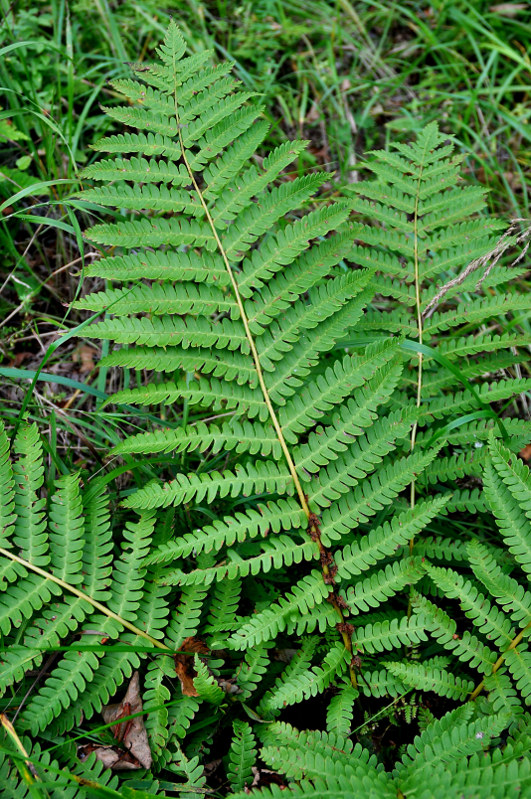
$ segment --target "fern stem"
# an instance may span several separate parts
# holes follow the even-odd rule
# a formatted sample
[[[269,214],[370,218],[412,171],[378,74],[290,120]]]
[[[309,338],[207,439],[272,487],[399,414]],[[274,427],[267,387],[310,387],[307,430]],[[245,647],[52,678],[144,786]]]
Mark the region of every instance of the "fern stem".
[[[417,182],[418,188],[415,199],[413,222],[414,249],[415,298],[418,335],[418,342],[422,347],[423,341],[423,324],[421,304],[421,287],[418,246],[418,212],[420,193],[420,183],[422,178],[423,164],[421,163]],[[416,396],[416,409],[420,408],[422,391],[423,363],[423,353],[419,351],[418,356],[417,387]],[[415,446],[418,427],[418,422],[416,419],[412,427],[410,443],[410,450],[413,451]],[[416,499],[415,484],[415,479],[413,479],[410,488],[410,507],[414,508]],[[414,538],[411,538],[409,544],[409,551],[411,556],[413,554]]]
[[[505,659],[505,656],[507,652],[516,648],[523,638],[526,632],[531,626],[531,620],[511,642],[503,654],[498,659],[492,668],[492,674],[495,674],[502,665]],[[485,680],[482,680],[474,690],[469,698],[469,701],[474,700],[484,688]]]
[[[4,729],[6,733],[13,742],[22,755],[22,763],[18,763],[15,759],[15,764],[18,769],[24,783],[29,787],[33,786],[35,781],[42,782],[34,767],[31,764],[29,755],[12,724],[4,713],[0,713],[0,724]],[[46,791],[46,796],[50,795]]]
[[[65,590],[84,600],[106,616],[113,619],[125,628],[148,641],[154,646],[165,651],[172,652],[172,650],[164,644],[150,636],[150,635],[121,617],[99,602],[80,590],[50,573],[33,564],[26,560],[3,548],[0,548],[0,554],[20,564],[29,570],[34,572],[58,585]]]
[[[173,54],[174,92],[174,110],[182,159],[204,212],[229,277],[257,374],[258,380],[266,406],[296,490],[301,507],[309,523],[308,530],[311,537],[318,545],[324,581],[333,587],[333,576],[330,568],[328,555],[321,541],[318,521],[311,512],[290,452],[266,385],[257,349],[235,276],[222,243],[214,222],[186,155],[178,110],[175,54]],[[332,592],[331,602],[340,620],[339,624],[345,627],[345,619],[334,592]],[[353,652],[351,636],[344,628],[341,633],[344,644],[352,659]],[[352,662],[349,666],[351,683],[357,688],[357,677]]]

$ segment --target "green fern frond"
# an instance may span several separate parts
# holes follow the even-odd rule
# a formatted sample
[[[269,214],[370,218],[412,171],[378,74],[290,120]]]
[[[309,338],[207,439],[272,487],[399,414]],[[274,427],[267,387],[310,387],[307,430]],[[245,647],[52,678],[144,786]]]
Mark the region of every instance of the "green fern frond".
[[[128,454],[204,451],[210,449],[214,453],[224,449],[228,451],[234,450],[238,453],[246,452],[280,458],[281,451],[278,439],[270,428],[256,422],[232,420],[219,426],[198,422],[190,426],[138,434],[123,441],[112,450],[113,455]]]
[[[313,608],[323,603],[328,596],[329,590],[323,581],[321,572],[314,570],[309,574],[298,581],[287,594],[269,607],[256,614],[248,621],[233,635],[229,641],[230,646],[236,649],[244,649],[272,639],[280,632],[286,630],[297,630],[298,635],[305,631],[312,632],[317,625],[322,632],[336,619],[333,608],[329,605],[329,612],[323,616],[312,615]]]
[[[507,717],[503,715],[467,721],[471,714],[463,713],[467,706],[449,713],[439,720],[432,722],[421,735],[416,738],[414,742],[407,747],[407,753],[395,770],[400,777],[401,790],[406,794],[425,779],[430,779],[433,771],[438,769],[439,765],[446,769],[451,768],[454,763],[462,766],[464,758],[478,752],[482,753],[488,747],[491,740],[496,738],[507,726]]]
[[[238,618],[237,611],[241,599],[242,583],[242,578],[235,578],[231,580],[226,579],[218,583],[210,593],[210,610],[205,629],[206,633],[214,634],[214,640],[219,640],[220,633],[234,630],[238,623]],[[212,645],[211,648],[220,648],[216,643],[216,646]]]
[[[231,788],[235,791],[243,790],[247,785],[252,783],[253,776],[252,771],[257,756],[256,741],[250,726],[248,723],[235,720],[233,724],[234,735],[229,752],[229,764],[227,770],[227,774]]]
[[[164,683],[164,679],[170,679],[174,676],[175,668],[171,658],[166,655],[162,655],[148,665],[144,684],[143,707],[146,714],[145,723],[149,736],[151,753],[155,760],[159,759],[167,746],[170,735],[169,714],[167,705],[171,698],[170,690]]]
[[[412,605],[415,613],[420,613],[426,627],[433,636],[447,649],[455,653],[460,660],[479,670],[482,674],[489,674],[496,661],[496,653],[466,629],[462,634],[457,634],[457,623],[446,612],[424,597],[415,593],[412,598]]]
[[[408,618],[404,617],[387,619],[386,621],[357,627],[353,636],[353,642],[357,651],[369,654],[393,649],[403,645],[414,645],[427,640],[424,621],[421,616]]]
[[[277,493],[290,495],[295,492],[288,468],[271,461],[258,461],[247,467],[238,467],[235,471],[213,472],[197,475],[180,474],[167,484],[152,483],[124,500],[124,507],[146,510],[162,508],[192,500],[200,501],[206,498],[210,503],[217,497],[235,496],[252,493]]]
[[[511,624],[505,617],[502,612],[491,606],[486,596],[477,590],[473,583],[451,569],[433,566],[427,563],[425,567],[428,574],[444,595],[458,600],[466,615],[489,640],[493,640],[498,646],[502,647],[509,644],[513,637]]]
[[[305,637],[302,640],[300,649],[294,652],[292,657],[288,664],[269,691],[263,696],[257,712],[266,712],[268,707],[274,705],[276,692],[279,689],[285,690],[282,686],[296,684],[309,669],[318,644],[316,637]]]
[[[509,613],[512,620],[523,627],[531,623],[531,594],[524,589],[515,579],[504,573],[490,552],[477,541],[472,541],[467,546],[470,564],[475,575],[505,611]]]
[[[486,281],[493,280],[491,289],[483,282],[484,297],[474,297],[478,277],[472,266],[495,250],[504,223],[481,215],[485,207],[485,189],[458,185],[461,156],[454,155],[454,142],[446,143],[436,124],[431,122],[412,144],[393,143],[390,151],[375,151],[366,165],[376,178],[352,184],[348,189],[356,221],[353,230],[356,242],[349,257],[360,266],[370,266],[376,270],[374,287],[391,300],[385,303],[385,314],[375,309],[368,312],[357,328],[370,335],[397,333],[419,342],[422,353],[405,356],[416,360],[416,371],[405,371],[402,382],[403,396],[395,399],[397,408],[414,393],[419,411],[419,426],[431,425],[433,420],[461,414],[529,390],[529,380],[514,379],[492,384],[486,379],[488,375],[527,358],[530,340],[527,332],[512,324],[510,334],[470,333],[473,328],[512,313],[518,319],[529,310],[529,297],[506,285],[510,276],[504,266],[487,272]],[[461,379],[479,381],[474,390],[462,390],[455,373],[433,363],[437,353],[458,363]],[[459,431],[462,442],[470,452],[475,430],[465,427]],[[444,477],[437,462],[434,466],[434,479],[448,479],[454,483],[459,476],[450,470]],[[431,436],[419,436],[414,442],[421,448]],[[516,244],[516,237],[505,235],[503,243]],[[477,353],[495,353],[493,357],[473,358]],[[461,442],[450,437],[447,444],[450,448]],[[517,354],[510,348],[517,346],[523,349]]]
[[[296,530],[304,525],[303,513],[294,499],[281,499],[274,502],[262,503],[243,512],[238,512],[224,518],[215,520],[213,524],[171,540],[151,552],[144,563],[149,564],[170,563],[180,557],[186,557],[193,551],[202,552],[219,551],[224,545],[231,546],[235,543],[244,541],[273,532]]]
[[[256,690],[259,684],[267,673],[270,660],[268,651],[271,647],[271,642],[266,642],[254,647],[247,652],[243,663],[236,677],[236,683],[241,691],[241,697],[244,701]]]
[[[171,646],[174,651],[178,650],[186,639],[195,635],[198,629],[201,615],[207,594],[207,589],[193,585],[184,588],[180,596],[179,604],[170,617],[169,623],[165,629],[166,640]]]
[[[197,654],[194,657],[194,667],[196,674],[193,680],[195,688],[200,698],[213,705],[218,706],[225,702],[226,698],[225,692],[221,688],[213,675],[209,671],[207,667]]]
[[[345,650],[342,643],[338,643],[328,653],[323,660],[321,665],[298,674],[294,672],[289,679],[284,680],[269,697],[263,699],[260,705],[261,712],[268,714],[289,705],[297,703],[323,692],[329,687],[333,680],[340,679],[346,671],[348,663],[345,657]]]
[[[263,551],[249,558],[243,560],[233,552],[228,551],[228,556],[221,565],[187,572],[178,569],[166,570],[163,579],[165,585],[210,585],[212,581],[232,580],[238,577],[244,577],[250,574],[266,573],[273,568],[278,569],[313,559],[317,559],[318,555],[315,551],[315,546],[311,540],[297,543],[288,536],[278,536],[270,541],[266,541],[262,546]]]
[[[357,614],[376,608],[401,591],[408,585],[412,585],[424,575],[424,571],[421,557],[416,557],[393,562],[348,587],[344,593],[344,598],[352,614]]]
[[[502,668],[486,677],[484,681],[485,689],[488,693],[489,701],[492,705],[493,711],[497,713],[504,713],[509,717],[517,719],[522,715],[523,709],[517,692],[505,670]]]
[[[456,676],[452,673],[434,667],[424,666],[420,664],[393,662],[387,661],[382,664],[396,677],[405,684],[413,688],[434,692],[440,696],[465,701],[468,695],[472,692],[474,685],[472,681]]]
[[[350,734],[354,710],[354,704],[359,695],[358,692],[349,685],[343,685],[335,696],[331,699],[327,709],[326,723],[328,732],[345,738]]]
[[[397,547],[406,543],[428,524],[445,506],[445,497],[438,497],[433,500],[419,503],[413,508],[407,509],[380,527],[361,537],[338,552],[336,559],[339,579],[347,579],[368,569],[384,557],[392,554]]]
[[[483,476],[485,496],[494,515],[504,541],[516,560],[527,573],[531,573],[531,523],[525,511],[520,504],[514,492],[520,493],[520,475],[526,478],[528,473],[518,467],[518,474],[515,479],[511,465],[517,459],[511,455],[503,448],[492,440],[488,448],[493,457],[486,465]],[[525,500],[525,487],[522,491]]]

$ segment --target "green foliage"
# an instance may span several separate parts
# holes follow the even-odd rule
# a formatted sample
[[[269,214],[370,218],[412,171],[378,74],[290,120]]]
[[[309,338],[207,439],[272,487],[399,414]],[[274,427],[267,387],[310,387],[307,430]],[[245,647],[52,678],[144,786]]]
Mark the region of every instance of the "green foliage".
[[[217,518],[212,524],[195,529],[193,523],[159,545],[144,563],[158,566],[158,583],[183,590],[221,584],[211,595],[209,631],[222,633],[225,647],[242,651],[274,641],[281,632],[326,630],[342,619],[333,577],[346,592],[352,577],[368,570],[374,584],[389,577],[387,559],[397,557],[396,548],[419,534],[444,506],[445,499],[422,503],[366,533],[362,526],[391,503],[436,456],[435,449],[394,460],[390,454],[410,432],[415,410],[391,413],[385,408],[401,375],[396,341],[381,339],[358,354],[328,355],[340,338],[356,329],[372,293],[370,270],[346,270],[341,262],[352,246],[347,204],[329,201],[304,214],[300,209],[322,185],[325,176],[316,173],[282,182],[282,172],[306,146],[304,142],[286,143],[268,154],[259,169],[251,156],[268,129],[258,118],[261,110],[226,75],[226,69],[211,69],[204,54],[184,58],[184,40],[171,24],[157,64],[133,68],[140,80],[118,81],[113,87],[133,104],[112,109],[111,116],[141,130],[118,142],[139,155],[127,159],[114,138],[102,140],[96,147],[112,156],[85,169],[85,177],[112,183],[82,192],[81,200],[128,207],[132,216],[118,223],[96,225],[87,234],[95,242],[121,247],[126,253],[102,259],[87,272],[120,283],[121,287],[91,294],[76,303],[76,307],[109,314],[90,328],[91,335],[123,345],[102,362],[136,370],[153,363],[163,379],[117,393],[112,400],[134,404],[186,402],[208,418],[219,411],[229,418],[221,422],[200,420],[171,432],[156,430],[129,437],[114,450],[125,458],[158,453],[188,453],[188,471],[178,472],[167,482],[154,481],[126,496],[122,505],[143,512],[169,507],[197,508],[206,501]],[[344,643],[331,649],[320,666],[284,688],[294,703],[341,679],[349,658],[341,653]],[[360,643],[370,652],[419,642],[424,634],[397,618],[360,630]],[[234,586],[255,575],[267,586],[269,601],[234,623],[224,609]],[[223,702],[217,684],[198,660],[199,693],[216,706]],[[159,160],[147,160],[147,129],[158,138]],[[294,570],[288,595],[278,589],[277,575]],[[306,574],[297,566],[321,559],[321,569]],[[304,531],[317,511],[322,516],[309,537]],[[378,607],[389,593],[376,590],[371,607]],[[148,248],[145,272],[137,248]],[[223,469],[215,468],[217,452],[224,455]],[[336,553],[319,552],[333,541]],[[231,512],[235,499],[245,509]],[[192,464],[203,452],[199,471]],[[348,538],[360,526],[355,543]]]
[[[0,434],[1,581],[0,630],[10,645],[0,667],[0,686],[7,704],[11,689],[23,698],[16,728],[66,748],[58,769],[79,767],[68,736],[88,735],[106,743],[96,717],[138,670],[154,771],[164,774],[163,789],[191,797],[208,790],[205,763],[219,763],[227,789],[244,793],[260,776],[256,737],[264,744],[259,758],[288,782],[259,793],[301,796],[476,796],[487,783],[494,796],[515,795],[530,782],[526,729],[531,680],[527,642],[531,604],[521,578],[531,565],[531,482],[528,469],[511,451],[528,440],[521,420],[507,419],[505,447],[494,438],[496,415],[486,404],[503,401],[531,385],[518,376],[497,384],[481,377],[524,361],[510,350],[529,343],[517,326],[530,300],[504,287],[507,269],[485,276],[486,298],[464,302],[459,295],[475,288],[464,267],[495,248],[499,221],[469,217],[484,210],[483,191],[458,185],[461,159],[433,123],[411,144],[375,154],[374,181],[353,184],[351,202],[327,199],[325,173],[286,174],[294,162],[305,157],[307,142],[286,142],[257,155],[270,131],[255,100],[201,49],[189,57],[182,32],[171,22],[155,63],[132,66],[138,80],[115,80],[111,86],[126,104],[105,109],[109,117],[138,131],[106,136],[93,149],[109,154],[84,170],[87,187],[75,199],[79,207],[92,210],[95,203],[119,212],[87,231],[90,241],[113,249],[85,272],[106,285],[74,303],[74,308],[101,316],[88,332],[105,343],[100,368],[122,367],[123,385],[105,404],[170,406],[178,425],[131,432],[110,451],[134,477],[112,506],[103,479],[68,473],[46,484],[42,444],[36,424],[21,423],[10,449],[4,429]],[[415,689],[404,716],[408,726],[419,708],[422,730],[391,773],[350,735],[370,722],[357,716],[360,706],[397,700]],[[440,515],[493,510],[503,541],[441,537]],[[276,717],[315,701],[326,706],[326,732],[300,732]],[[505,312],[516,315],[509,334],[469,332]],[[149,779],[119,785],[123,796],[155,796],[160,787]],[[464,705],[439,719],[421,703],[425,695]],[[15,796],[21,786],[10,762],[21,765],[20,752],[0,765]],[[458,482],[484,474],[485,491]],[[371,225],[350,219],[351,211],[370,216]],[[95,780],[102,770],[91,760],[87,769]],[[465,618],[475,629],[456,632]],[[43,654],[62,646],[49,664]],[[471,703],[484,690],[489,701]]]
[[[420,478],[419,483],[453,483],[459,477],[480,474],[485,448],[471,458],[470,446],[478,446],[497,422],[494,412],[479,438],[476,417],[466,418],[466,411],[486,411],[491,404],[530,389],[530,380],[518,376],[495,383],[492,378],[501,368],[513,369],[519,360],[527,360],[528,335],[519,335],[514,323],[523,322],[530,310],[530,296],[507,284],[516,274],[507,267],[498,267],[492,274],[487,267],[490,252],[493,260],[500,253],[498,232],[504,223],[484,216],[485,194],[482,188],[458,185],[463,156],[455,153],[454,143],[431,122],[411,144],[392,143],[393,150],[376,150],[365,165],[375,176],[374,180],[357,182],[347,189],[353,196],[351,206],[358,218],[368,217],[370,223],[354,222],[353,235],[357,242],[349,256],[358,265],[378,268],[373,286],[389,300],[384,314],[371,309],[357,327],[372,335],[377,331],[393,331],[419,343],[407,348],[416,366],[417,375],[413,380],[410,371],[404,373],[401,387],[404,394],[415,393],[419,410],[418,427],[429,427],[424,443],[433,437],[433,425],[460,417],[457,440],[447,439],[452,448],[449,457],[438,460]],[[513,313],[511,334],[469,335],[471,328],[481,330],[490,320]],[[525,425],[510,438],[511,449],[518,450],[528,442]],[[481,282],[485,297],[471,300],[470,295]],[[405,400],[400,393],[392,401],[399,407]],[[457,444],[463,448],[461,461],[456,461]],[[517,241],[504,236],[504,244]],[[417,444],[424,442],[420,434]],[[476,384],[477,377],[485,382]]]
[[[441,719],[433,722],[414,740],[392,774],[385,772],[374,756],[357,744],[354,748],[349,738],[329,733],[300,731],[286,724],[276,723],[260,732],[264,745],[260,754],[267,764],[286,775],[290,785],[283,791],[277,786],[253,793],[258,796],[269,797],[291,796],[299,797],[335,796],[347,798],[362,792],[375,799],[414,795],[427,799],[450,795],[479,796],[483,786],[494,797],[518,797],[531,786],[531,773],[526,748],[529,744],[529,736],[510,738],[503,750],[489,746],[506,727],[504,716],[472,719],[472,707],[468,706],[449,713]],[[246,795],[242,792],[232,795],[237,799]]]
[[[475,634],[466,629],[461,631],[453,615],[421,595],[413,597],[413,610],[423,621],[432,636],[462,663],[476,669],[480,675],[480,683],[474,694],[485,687],[496,710],[504,709],[514,720],[519,717],[530,700],[530,656],[527,644],[531,622],[531,595],[528,589],[499,562],[499,550],[488,548],[478,541],[471,540],[466,546],[467,560],[471,570],[471,578],[462,575],[454,568],[435,566],[427,562],[424,567],[441,596],[458,602],[462,614],[472,622]],[[489,461],[484,474],[485,494],[497,522],[504,544],[513,557],[509,563],[511,569],[517,567],[525,573],[529,565],[527,557],[531,546],[531,521],[526,513],[531,485],[530,469],[491,436],[489,444]],[[453,661],[448,669],[433,678],[433,690],[450,696],[451,685],[467,690],[456,674],[457,664]],[[426,686],[428,676],[421,674],[417,665],[395,664],[387,667],[406,684]]]
[[[235,721],[233,724],[234,734],[229,752],[229,765],[227,771],[230,784],[233,791],[243,790],[246,785],[252,784],[252,768],[255,763],[257,754],[255,738],[248,723]]]

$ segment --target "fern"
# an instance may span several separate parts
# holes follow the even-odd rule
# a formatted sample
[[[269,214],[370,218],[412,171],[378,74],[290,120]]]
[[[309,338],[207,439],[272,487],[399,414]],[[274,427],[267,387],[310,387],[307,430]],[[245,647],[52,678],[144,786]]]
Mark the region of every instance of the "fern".
[[[478,670],[481,677],[471,696],[477,696],[484,687],[489,689],[492,703],[497,709],[504,708],[515,720],[521,715],[523,706],[529,704],[531,677],[531,661],[527,644],[531,622],[531,593],[498,562],[496,549],[487,547],[476,540],[466,544],[467,560],[474,578],[469,579],[453,568],[434,566],[426,562],[425,568],[432,581],[445,597],[459,602],[461,610],[477,630],[473,635],[468,629],[460,632],[457,622],[443,608],[421,596],[415,596],[412,609],[423,620],[431,634],[462,663]],[[488,449],[489,459],[484,473],[485,495],[495,516],[504,544],[515,559],[508,565],[528,572],[531,541],[531,521],[526,514],[531,484],[529,468],[491,436]],[[402,663],[390,667],[396,676],[409,683]],[[446,678],[456,679],[454,663],[446,672]]]
[[[326,722],[327,726],[327,732],[337,734],[338,736],[347,737],[350,731],[353,715],[353,706],[358,696],[358,692],[353,689],[351,685],[345,685],[340,688],[338,693],[332,698],[328,706]]]
[[[199,420],[177,430],[152,430],[124,440],[113,452],[126,458],[153,453],[188,452],[190,464],[205,462],[198,472],[192,466],[165,483],[155,481],[129,494],[122,504],[141,513],[208,502],[218,519],[210,526],[182,531],[149,554],[144,566],[157,565],[159,584],[185,590],[219,584],[220,591],[212,594],[210,632],[223,634],[224,645],[236,651],[265,645],[285,631],[325,630],[337,624],[347,655],[335,662],[327,680],[341,679],[345,662],[355,684],[351,634],[336,586],[371,565],[373,580],[384,579],[378,565],[426,525],[443,506],[444,500],[380,525],[370,536],[359,530],[356,545],[340,540],[390,504],[435,457],[436,449],[391,461],[390,454],[409,436],[415,412],[390,413],[386,407],[401,376],[396,341],[380,340],[359,354],[329,355],[341,337],[357,328],[373,293],[370,269],[344,271],[340,263],[353,245],[348,203],[325,202],[303,214],[300,210],[322,185],[326,176],[315,173],[282,182],[282,172],[306,146],[304,142],[285,143],[269,154],[258,169],[252,155],[268,131],[257,108],[223,71],[213,72],[205,63],[192,72],[180,33],[173,23],[159,52],[160,62],[136,71],[140,80],[117,81],[114,88],[133,104],[112,109],[111,116],[141,131],[103,140],[96,147],[112,156],[87,168],[84,177],[107,182],[103,186],[86,189],[80,199],[129,209],[131,216],[119,223],[95,225],[87,235],[96,243],[121,247],[125,252],[101,259],[90,273],[122,284],[77,301],[76,307],[108,314],[91,328],[91,335],[120,344],[102,363],[139,370],[149,366],[169,377],[116,393],[112,401],[147,404],[187,402],[210,414],[219,410],[230,417],[220,423]],[[228,598],[222,585],[272,573],[273,601],[234,628],[214,607]],[[287,596],[274,587],[275,574],[316,560],[321,569],[296,577]],[[383,649],[418,640],[418,633],[402,633],[398,617],[380,640]],[[210,701],[220,704],[221,698],[200,664],[197,677]],[[209,465],[219,451],[227,458],[222,471]],[[229,501],[244,498],[246,508],[231,513]],[[382,591],[372,599],[375,607],[386,599]],[[207,566],[199,553],[216,553]],[[119,143],[129,146],[130,159],[120,152]],[[168,633],[175,646],[185,638]],[[195,372],[184,381],[178,371]],[[148,248],[144,260],[138,248]]]
[[[456,154],[454,143],[439,131],[436,123],[430,123],[412,144],[393,144],[394,151],[375,151],[365,165],[376,177],[350,186],[351,206],[359,220],[366,217],[373,223],[355,222],[353,231],[356,242],[349,257],[358,265],[379,269],[374,285],[378,292],[391,299],[386,313],[371,311],[358,325],[359,331],[396,331],[418,342],[415,375],[404,377],[402,385],[408,394],[413,393],[419,410],[418,428],[472,410],[483,409],[499,399],[508,399],[519,392],[529,390],[529,380],[518,377],[498,383],[481,382],[476,390],[463,390],[456,378],[472,384],[528,358],[529,336],[515,331],[509,334],[485,333],[470,335],[471,326],[479,330],[488,320],[513,313],[516,321],[530,308],[530,297],[506,286],[510,279],[519,273],[501,267],[487,276],[483,284],[486,297],[471,300],[459,293],[473,292],[482,274],[473,274],[473,264],[496,249],[499,230],[505,223],[481,216],[485,208],[485,192],[482,188],[458,185],[461,156]],[[430,479],[452,483],[457,476],[435,465]],[[474,423],[466,422],[459,429],[460,438],[467,446],[473,442]],[[472,463],[464,461],[464,474],[477,474]],[[439,354],[446,359],[443,368],[436,360]],[[512,439],[510,448],[519,449],[517,440]],[[450,331],[452,336],[441,338],[442,331]],[[515,236],[506,243],[517,243]]]
[[[531,603],[521,576],[531,568],[531,480],[511,450],[527,441],[528,428],[518,419],[505,420],[506,447],[494,439],[495,415],[486,405],[509,399],[531,384],[517,376],[497,383],[482,377],[523,362],[528,341],[516,324],[529,299],[505,289],[507,269],[486,276],[487,297],[462,304],[459,290],[473,291],[471,274],[439,291],[442,283],[493,248],[500,222],[469,216],[483,211],[483,191],[458,187],[459,160],[433,124],[412,143],[374,156],[375,181],[354,185],[354,200],[334,202],[323,195],[327,174],[285,175],[307,144],[289,141],[258,159],[269,129],[251,92],[241,91],[226,65],[211,67],[208,52],[186,57],[184,38],[172,22],[154,64],[132,67],[137,78],[112,84],[126,104],[106,110],[111,118],[136,130],[102,138],[94,150],[109,155],[87,166],[79,202],[121,210],[112,223],[96,224],[86,235],[93,243],[113,249],[86,271],[106,284],[74,305],[103,317],[88,329],[93,337],[111,343],[100,365],[124,369],[123,387],[107,402],[170,406],[183,423],[153,427],[125,438],[110,452],[134,478],[112,509],[101,479],[64,474],[46,494],[43,451],[36,425],[21,424],[11,449],[0,430],[0,569],[4,595],[0,601],[0,630],[10,645],[0,666],[0,688],[22,697],[17,728],[59,742],[70,753],[52,767],[46,754],[42,766],[55,775],[67,761],[73,796],[86,794],[72,775],[79,766],[66,744],[72,730],[101,738],[97,717],[136,670],[141,674],[145,721],[155,771],[164,772],[164,789],[190,797],[207,790],[203,763],[218,762],[224,789],[246,793],[260,776],[259,758],[289,782],[263,795],[327,796],[470,795],[491,780],[493,797],[530,784],[525,752],[531,664],[525,647],[531,618]],[[398,701],[414,690],[403,714],[408,725],[421,710],[424,728],[391,773],[349,735],[362,702]],[[497,520],[503,542],[459,541],[441,536],[437,516],[490,510]],[[277,718],[288,708],[318,698],[327,706],[326,733],[299,732]],[[517,314],[510,333],[469,335],[472,328],[503,313]],[[422,696],[432,694],[466,705],[439,719],[422,705]],[[24,790],[11,764],[2,761],[10,791]],[[98,791],[101,768],[91,760],[85,770]],[[138,467],[147,461],[157,478],[142,484]],[[140,795],[158,795],[159,785],[146,779]],[[455,602],[474,629],[461,631]],[[44,652],[60,648],[53,663],[43,666]],[[125,797],[138,793],[123,780],[119,786]],[[353,209],[378,225],[350,219]],[[391,298],[383,313],[373,295]],[[476,478],[473,487],[455,485],[466,476]],[[44,669],[34,688],[32,671]],[[469,703],[484,691],[489,700]],[[406,362],[413,350],[417,369]]]
[[[510,740],[502,750],[496,747],[495,741],[507,724],[503,716],[471,719],[472,709],[460,708],[433,722],[416,738],[392,773],[385,772],[374,756],[358,744],[354,747],[349,739],[344,736],[314,731],[299,731],[287,724],[275,723],[260,733],[264,745],[260,755],[266,763],[286,775],[290,783],[284,790],[278,786],[250,793],[258,796],[269,797],[291,796],[296,798],[321,796],[350,797],[363,793],[376,799],[415,795],[430,799],[440,796],[479,796],[478,786],[483,786],[493,798],[517,797],[531,785],[531,774],[526,749],[530,737]],[[233,794],[234,799],[242,799],[249,792]]]
[[[255,762],[257,754],[254,736],[248,723],[235,721],[233,725],[234,731],[234,735],[229,753],[229,758],[230,764],[228,770],[228,777],[230,782],[231,788],[235,791],[243,790],[246,784],[252,784],[252,768]]]

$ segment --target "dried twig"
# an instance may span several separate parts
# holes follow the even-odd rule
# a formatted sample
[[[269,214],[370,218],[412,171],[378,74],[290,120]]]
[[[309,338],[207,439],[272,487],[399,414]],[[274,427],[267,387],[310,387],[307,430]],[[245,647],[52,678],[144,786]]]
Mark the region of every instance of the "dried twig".
[[[442,299],[452,287],[461,285],[468,276],[478,269],[483,270],[475,289],[479,290],[483,282],[498,263],[507,250],[518,245],[524,245],[520,254],[511,262],[510,266],[514,266],[524,259],[531,243],[531,220],[522,218],[517,218],[512,220],[506,231],[498,240],[494,248],[479,258],[472,261],[459,276],[447,282],[437,293],[427,306],[422,316],[425,320],[431,316]],[[526,223],[525,229],[521,230],[520,223]]]

